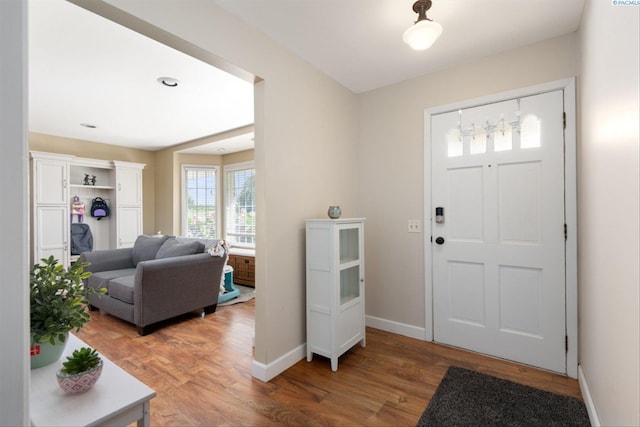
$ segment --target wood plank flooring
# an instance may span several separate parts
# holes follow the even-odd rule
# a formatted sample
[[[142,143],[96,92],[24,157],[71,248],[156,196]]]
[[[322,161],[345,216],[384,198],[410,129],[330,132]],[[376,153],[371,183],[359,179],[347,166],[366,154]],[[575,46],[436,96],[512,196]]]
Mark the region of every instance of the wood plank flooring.
[[[107,357],[156,391],[158,396],[151,401],[151,425],[160,426],[415,426],[449,366],[456,365],[553,392],[582,398],[576,380],[525,366],[368,328],[366,349],[358,345],[340,357],[338,372],[331,372],[329,359],[318,356],[309,364],[304,359],[266,384],[251,377],[252,349],[255,303],[251,302],[218,308],[215,313],[204,317],[190,315],[171,323],[144,337],[138,336],[134,326],[110,316],[92,312],[92,319],[77,335]]]

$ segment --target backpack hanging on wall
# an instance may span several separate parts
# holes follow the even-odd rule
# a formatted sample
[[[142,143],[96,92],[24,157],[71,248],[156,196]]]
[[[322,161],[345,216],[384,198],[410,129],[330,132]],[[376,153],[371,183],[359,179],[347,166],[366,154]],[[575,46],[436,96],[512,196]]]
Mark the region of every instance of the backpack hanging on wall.
[[[83,223],[71,223],[71,255],[79,255],[84,252],[91,252],[93,249],[93,238],[92,233],[88,225]]]
[[[110,216],[110,210],[105,200],[100,197],[97,197],[92,200],[91,211],[91,216],[96,218],[99,220],[104,217]]]

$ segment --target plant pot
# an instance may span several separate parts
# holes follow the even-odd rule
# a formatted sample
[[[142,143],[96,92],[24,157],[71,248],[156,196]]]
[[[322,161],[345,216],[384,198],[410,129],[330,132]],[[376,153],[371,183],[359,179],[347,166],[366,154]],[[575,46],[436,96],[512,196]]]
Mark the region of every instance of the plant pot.
[[[30,353],[30,359],[31,369],[39,368],[53,363],[59,360],[66,346],[68,339],[68,332],[63,343],[55,339],[55,345],[50,344],[48,341],[31,346]]]
[[[103,361],[101,360],[98,365],[87,371],[77,374],[64,374],[59,371],[56,372],[57,381],[59,385],[65,392],[73,394],[82,393],[87,391],[95,384],[99,377],[100,377],[103,365]]]

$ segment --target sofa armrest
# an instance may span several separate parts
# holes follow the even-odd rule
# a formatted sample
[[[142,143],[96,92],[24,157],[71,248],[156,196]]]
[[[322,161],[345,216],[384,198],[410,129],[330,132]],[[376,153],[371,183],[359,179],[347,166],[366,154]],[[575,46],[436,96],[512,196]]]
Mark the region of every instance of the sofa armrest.
[[[132,248],[119,248],[121,249],[100,250],[89,252],[85,252],[80,255],[80,261],[88,262],[91,264],[84,270],[92,272],[107,271],[134,268],[135,266],[132,260]]]
[[[217,305],[219,288],[225,263],[224,257],[212,256],[206,253],[145,261],[137,264],[134,283],[134,323],[139,327],[147,326],[162,320],[206,307]]]

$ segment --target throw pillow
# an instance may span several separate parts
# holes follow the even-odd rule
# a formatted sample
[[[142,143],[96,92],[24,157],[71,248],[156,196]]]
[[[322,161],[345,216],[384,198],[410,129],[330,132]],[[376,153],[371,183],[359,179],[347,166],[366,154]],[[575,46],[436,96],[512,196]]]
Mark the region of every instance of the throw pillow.
[[[200,253],[204,252],[204,244],[200,242],[196,241],[191,242],[187,243],[180,243],[174,239],[167,239],[158,250],[156,255],[156,259],[166,258],[189,255]]]
[[[134,244],[132,251],[132,260],[135,266],[142,261],[152,260],[156,258],[157,252],[164,242],[171,238],[175,240],[175,236],[157,235],[139,235]]]

